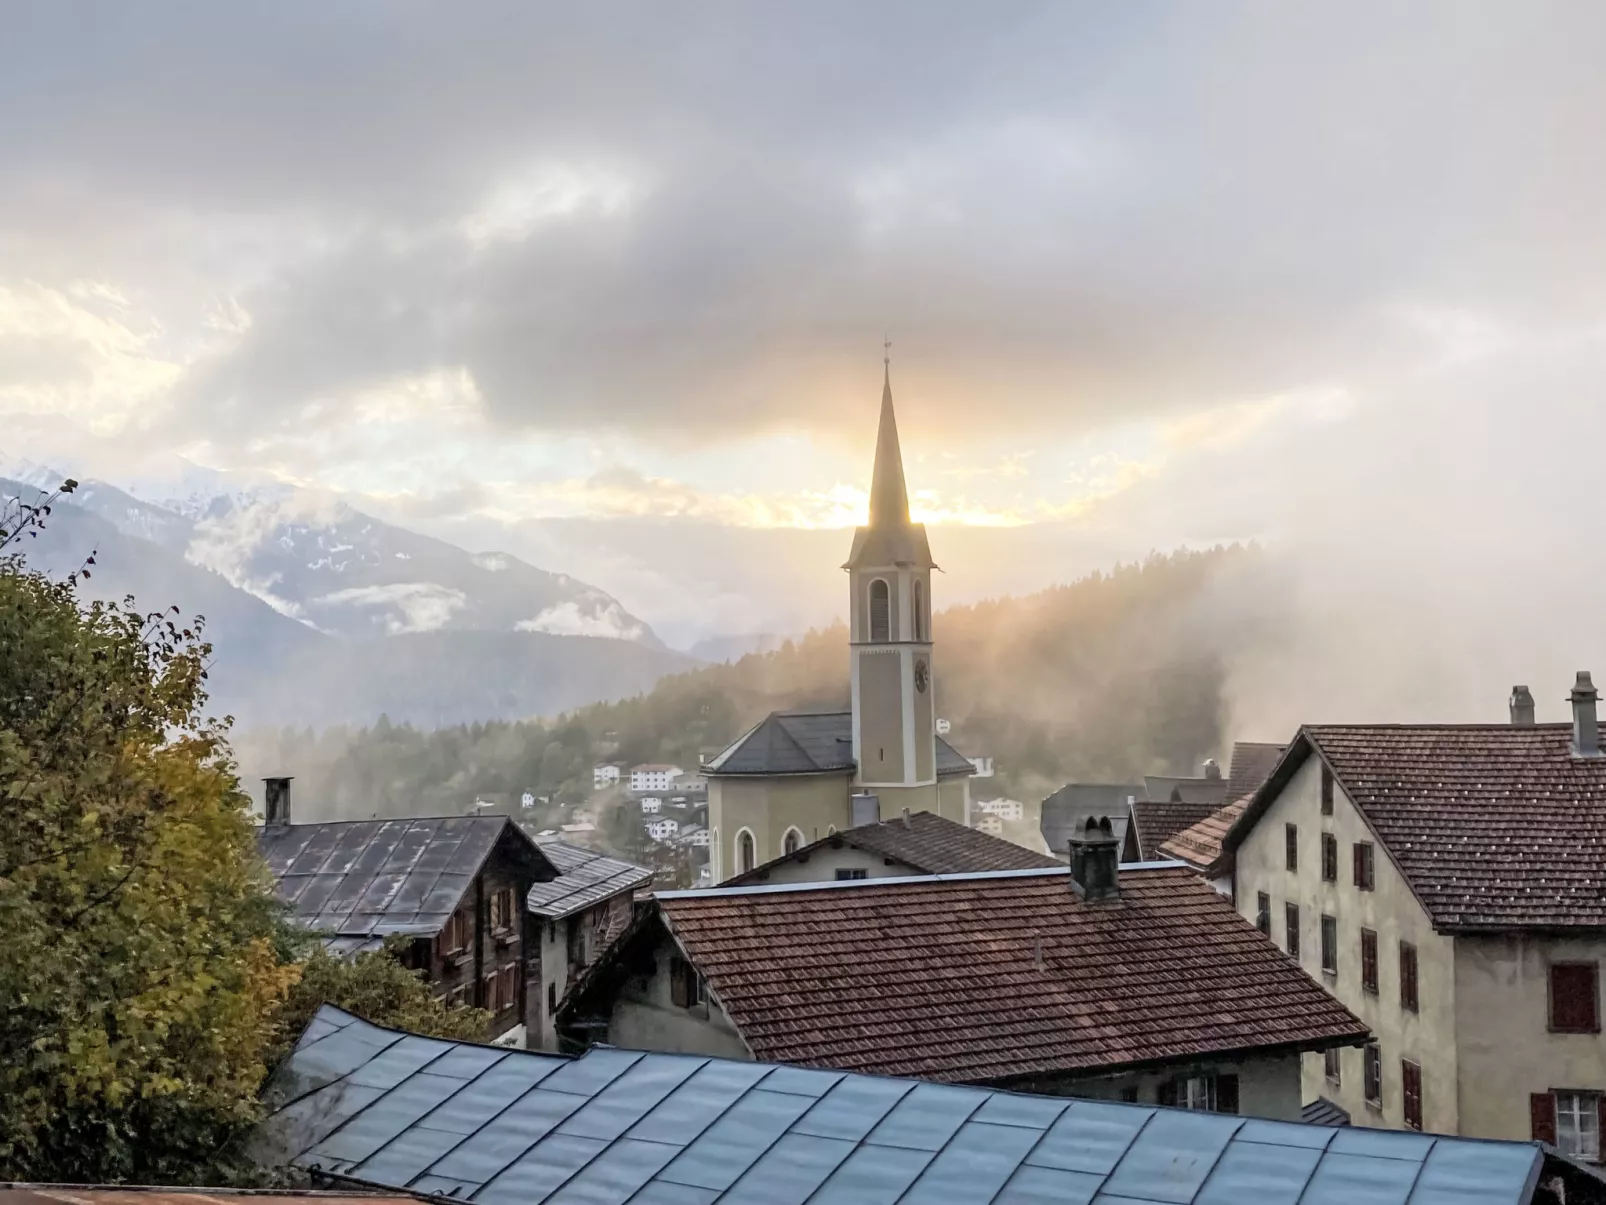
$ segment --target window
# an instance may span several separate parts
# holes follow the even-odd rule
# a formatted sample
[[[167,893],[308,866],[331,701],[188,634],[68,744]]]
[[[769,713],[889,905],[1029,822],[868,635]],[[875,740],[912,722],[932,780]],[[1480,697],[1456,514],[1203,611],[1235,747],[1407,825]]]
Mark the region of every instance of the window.
[[[1598,971],[1596,963],[1555,963],[1550,966],[1549,979],[1550,1031],[1562,1033],[1596,1033],[1600,1031],[1598,1001]]]
[[[863,880],[867,878],[867,870],[863,868],[855,868],[853,869],[836,869],[835,874],[835,881],[852,881]]]
[[[1139,1099],[1139,1089],[1135,1086],[1130,1086],[1121,1088],[1120,1098],[1123,1102],[1130,1103],[1137,1103]]]
[[[1562,1090],[1551,1093],[1535,1094],[1531,1099],[1532,1137],[1555,1145],[1563,1154],[1588,1162],[1599,1162],[1601,1154],[1600,1136],[1602,1099],[1599,1093]]]
[[[1330,1048],[1324,1052],[1324,1072],[1326,1080],[1335,1086],[1339,1086],[1342,1080],[1341,1059],[1341,1051],[1337,1048]]]
[[[1364,1092],[1366,1103],[1381,1108],[1382,1096],[1381,1065],[1380,1047],[1375,1043],[1368,1043],[1364,1049]]]
[[[481,1007],[493,1014],[501,1010],[498,996],[498,974],[493,971],[485,974],[481,980]]]
[[[1373,844],[1366,842],[1358,842],[1353,845],[1353,858],[1354,884],[1358,889],[1370,891],[1374,889],[1375,866]]]
[[[679,1007],[688,1008],[701,1004],[705,999],[703,978],[691,964],[678,956],[671,956],[670,971],[671,1002]]]
[[[549,1017],[556,1012],[558,1000],[557,997],[557,986],[555,982],[547,984],[547,1011]]]
[[[566,960],[571,970],[585,964],[584,933],[580,923],[580,917],[570,917],[566,922]]]
[[[1418,982],[1418,965],[1416,949],[1413,944],[1401,942],[1399,951],[1400,971],[1400,1003],[1403,1010],[1415,1013],[1419,1011]]]
[[[884,642],[890,640],[890,596],[888,583],[883,579],[875,579],[869,585],[869,616],[870,628],[869,639],[873,642]]]
[[[449,917],[439,936],[440,950],[443,955],[455,954],[463,950],[468,946],[471,927],[467,910],[461,909]]]
[[[923,606],[923,584],[917,579],[913,584],[912,607],[913,638],[917,642],[924,641],[925,624]]]
[[[1286,941],[1286,948],[1289,955],[1297,961],[1300,957],[1300,916],[1298,904],[1288,903],[1285,907]]]
[[[738,835],[736,841],[736,868],[738,874],[753,870],[756,863],[756,848],[754,836],[749,830],[743,829]]]
[[[1337,879],[1338,845],[1336,837],[1332,834],[1324,832],[1321,836],[1321,872],[1323,881],[1336,883]]]
[[[1320,794],[1320,810],[1322,815],[1331,817],[1334,813],[1334,782],[1331,770],[1324,763],[1321,767]]]
[[[1179,1077],[1161,1084],[1158,1091],[1158,1102],[1162,1105],[1200,1111],[1236,1114],[1238,1110],[1238,1076],[1234,1074],[1199,1074]]]
[[[511,929],[515,919],[514,892],[511,887],[498,889],[493,895],[491,901],[491,927],[494,932],[501,933]]]
[[[1298,871],[1298,830],[1295,824],[1285,824],[1285,862],[1287,871]]]
[[[783,838],[782,851],[784,855],[790,855],[797,852],[802,844],[802,833],[795,828],[789,828]]]
[[[1377,933],[1368,929],[1361,929],[1361,963],[1363,991],[1373,995],[1378,994],[1378,978]]]
[[[1326,974],[1337,975],[1337,929],[1336,920],[1333,916],[1323,915],[1320,922],[1321,944],[1321,968]]]
[[[1405,1124],[1408,1128],[1420,1131],[1422,1127],[1421,1072],[1420,1065],[1409,1060],[1402,1060],[1401,1067],[1403,1112]]]
[[[492,977],[495,981],[495,1006],[487,1005],[494,1011],[499,1012],[514,1008],[518,1002],[518,991],[517,968],[515,964],[508,964],[499,969]]]
[[[1270,896],[1264,892],[1259,892],[1257,896],[1257,905],[1256,926],[1263,933],[1269,935],[1271,928],[1271,903]]]

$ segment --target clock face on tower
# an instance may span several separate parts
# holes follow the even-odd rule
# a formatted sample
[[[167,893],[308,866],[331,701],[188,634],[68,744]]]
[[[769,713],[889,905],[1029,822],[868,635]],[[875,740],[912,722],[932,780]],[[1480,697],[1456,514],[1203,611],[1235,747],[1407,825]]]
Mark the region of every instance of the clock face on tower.
[[[922,658],[915,661],[913,673],[915,689],[923,694],[927,688],[929,677],[928,663]]]

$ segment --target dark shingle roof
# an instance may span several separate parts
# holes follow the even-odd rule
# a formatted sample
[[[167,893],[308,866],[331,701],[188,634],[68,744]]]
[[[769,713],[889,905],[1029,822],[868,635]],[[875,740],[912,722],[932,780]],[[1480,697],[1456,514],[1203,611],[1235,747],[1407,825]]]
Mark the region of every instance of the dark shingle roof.
[[[852,754],[852,712],[773,712],[704,766],[705,774],[747,775],[808,774],[851,771],[856,767]],[[936,772],[940,776],[973,774],[974,767],[940,737],[936,738]]]
[[[1246,815],[1225,842],[1231,851],[1313,749],[1327,762],[1345,796],[1355,804],[1432,919],[1441,930],[1476,929],[1606,927],[1606,759],[1581,759],[1571,756],[1571,725],[1316,725],[1303,728],[1276,773],[1255,796]]]
[[[1131,1205],[1267,1205],[1294,1200],[1387,1205],[1530,1205],[1537,1181],[1561,1162],[1536,1144],[1325,1127],[1126,1103],[1038,1096],[693,1055],[596,1048],[576,1058],[432,1039],[380,1028],[324,1005],[273,1078],[254,1150],[264,1166],[295,1166],[439,1200],[558,1205],[780,1205],[807,1201],[815,1205],[1084,1205],[1093,1200]]]
[[[1158,852],[1161,857],[1183,861],[1208,877],[1214,877],[1223,867],[1223,837],[1248,806],[1249,798],[1244,797],[1226,805],[1198,823],[1178,833],[1159,846]]]
[[[1318,1096],[1315,1100],[1303,1106],[1301,1110],[1301,1121],[1307,1124],[1333,1127],[1348,1126],[1352,1123],[1349,1113],[1336,1103],[1324,1097]]]
[[[1142,784],[1068,784],[1042,800],[1040,815],[1040,831],[1050,850],[1059,853],[1068,850],[1073,832],[1082,831],[1088,818],[1109,818],[1120,849],[1127,849],[1127,829],[1131,815],[1129,801],[1145,797]]]
[[[623,892],[638,889],[649,884],[653,876],[652,870],[624,860],[547,837],[537,837],[536,842],[541,851],[560,873],[554,880],[533,884],[528,894],[528,907],[531,912],[548,920],[560,919],[604,901]]]
[[[1251,795],[1263,784],[1270,775],[1287,746],[1282,744],[1260,742],[1238,741],[1233,746],[1224,799],[1235,801]]]
[[[1085,903],[1074,896],[1066,869],[662,893],[655,905],[758,1059],[957,1082],[993,1081],[1044,1073],[1089,1071],[1268,1047],[1308,1049],[1361,1042],[1368,1029],[1192,872],[1181,866],[1122,870],[1120,900]]]
[[[279,896],[293,906],[295,921],[310,929],[337,935],[336,948],[344,950],[378,947],[384,934],[434,934],[440,930],[500,839],[511,832],[530,841],[506,816],[468,816],[261,826],[257,832],[259,849],[277,880]]]
[[[824,838],[721,883],[724,888],[764,883],[775,866],[803,860],[822,849],[848,846],[895,860],[922,874],[948,874],[987,871],[1055,867],[1061,864],[1056,859],[928,812],[916,812],[907,817],[850,828]]]

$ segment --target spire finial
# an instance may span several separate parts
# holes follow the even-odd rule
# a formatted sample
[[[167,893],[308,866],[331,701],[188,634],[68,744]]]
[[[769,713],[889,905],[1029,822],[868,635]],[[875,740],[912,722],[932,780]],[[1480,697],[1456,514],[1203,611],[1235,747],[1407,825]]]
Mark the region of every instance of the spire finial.
[[[890,348],[892,345],[890,338],[884,337],[883,347],[884,349],[884,365],[889,368],[890,366]]]

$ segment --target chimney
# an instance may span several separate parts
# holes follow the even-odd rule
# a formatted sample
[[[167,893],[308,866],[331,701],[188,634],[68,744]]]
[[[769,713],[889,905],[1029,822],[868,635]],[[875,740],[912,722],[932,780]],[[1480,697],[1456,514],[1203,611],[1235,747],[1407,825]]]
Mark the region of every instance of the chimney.
[[[1073,889],[1080,899],[1087,901],[1119,898],[1120,891],[1118,877],[1119,848],[1109,819],[1089,817],[1084,828],[1073,837],[1068,846]]]
[[[1510,723],[1514,726],[1533,726],[1535,722],[1535,703],[1529,687],[1525,685],[1517,685],[1512,688],[1509,703]]]
[[[1593,685],[1589,671],[1579,670],[1570,697],[1573,715],[1572,755],[1578,758],[1599,758],[1603,756],[1600,748],[1597,709],[1598,693]]]
[[[1214,780],[1219,780],[1221,777],[1221,770],[1218,762],[1214,759],[1206,759],[1203,764],[1203,771],[1205,779]]]
[[[872,793],[855,793],[850,798],[850,826],[855,827],[880,822],[879,797]]]
[[[265,790],[264,795],[264,817],[266,825],[289,825],[291,821],[291,777],[264,777]]]

